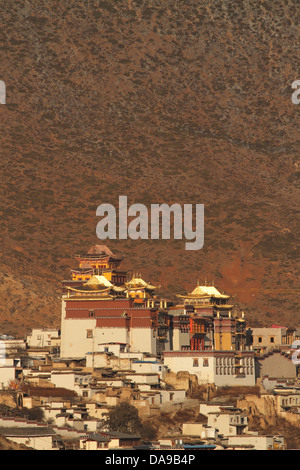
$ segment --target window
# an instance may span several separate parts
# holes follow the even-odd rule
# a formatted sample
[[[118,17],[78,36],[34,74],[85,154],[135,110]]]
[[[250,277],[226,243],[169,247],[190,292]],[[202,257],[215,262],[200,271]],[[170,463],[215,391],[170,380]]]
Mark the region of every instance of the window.
[[[258,343],[262,343],[262,337],[258,337]]]
[[[89,338],[93,338],[93,330],[86,330],[86,337]]]
[[[193,367],[198,367],[199,366],[199,362],[197,358],[194,358],[193,361]]]
[[[272,337],[274,336],[270,337],[270,343],[274,343],[274,337]]]
[[[88,316],[91,317],[95,317],[95,311],[94,310],[90,310]]]
[[[209,363],[208,358],[203,358],[203,367],[208,367],[209,365]]]

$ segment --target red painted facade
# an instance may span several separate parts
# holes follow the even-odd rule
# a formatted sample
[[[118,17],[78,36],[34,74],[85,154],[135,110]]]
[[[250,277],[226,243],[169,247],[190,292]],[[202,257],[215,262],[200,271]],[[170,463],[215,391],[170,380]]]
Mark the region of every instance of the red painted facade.
[[[66,319],[96,319],[96,327],[119,328],[157,328],[157,310],[142,307],[136,308],[132,299],[100,300],[82,300],[78,299],[74,300],[66,300]]]

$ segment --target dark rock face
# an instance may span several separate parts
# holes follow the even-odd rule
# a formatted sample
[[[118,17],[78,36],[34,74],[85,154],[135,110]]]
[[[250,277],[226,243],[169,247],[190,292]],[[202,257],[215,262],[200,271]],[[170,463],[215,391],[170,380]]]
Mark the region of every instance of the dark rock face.
[[[298,234],[299,230],[299,107],[291,102],[293,80],[300,79],[298,29],[300,9],[293,0],[253,1],[125,1],[114,2],[97,0],[32,2],[12,0],[2,5],[0,19],[1,80],[6,84],[6,105],[0,105],[1,246],[0,255],[1,329],[8,333],[24,332],[34,325],[59,326],[59,280],[69,277],[69,268],[75,266],[74,254],[86,250],[99,241],[96,236],[96,207],[103,202],[118,204],[119,195],[126,194],[130,203],[205,203],[205,245],[199,252],[184,251],[184,240],[105,241],[109,248],[124,253],[126,267],[138,271],[169,295],[191,289],[205,277],[232,296],[253,323],[297,325],[299,282]]]

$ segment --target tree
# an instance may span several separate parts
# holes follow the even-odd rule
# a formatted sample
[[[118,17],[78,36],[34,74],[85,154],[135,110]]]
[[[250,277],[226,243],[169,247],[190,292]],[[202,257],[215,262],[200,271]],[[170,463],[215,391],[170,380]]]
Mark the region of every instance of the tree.
[[[142,424],[139,418],[137,409],[133,406],[126,402],[122,402],[108,413],[107,423],[111,431],[115,431],[136,434],[141,434],[142,430]]]

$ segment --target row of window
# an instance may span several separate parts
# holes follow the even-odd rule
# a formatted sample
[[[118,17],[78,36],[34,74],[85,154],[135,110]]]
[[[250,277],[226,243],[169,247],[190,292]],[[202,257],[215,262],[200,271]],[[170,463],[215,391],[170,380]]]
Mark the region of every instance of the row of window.
[[[253,374],[254,368],[251,361],[251,358],[244,358],[243,367],[235,367],[234,362],[234,358],[216,358],[220,360],[220,359],[224,361],[223,364],[221,362],[217,362],[216,369],[216,373],[222,375],[220,374],[228,375],[232,374],[236,374],[236,370],[240,370],[245,371],[249,374]],[[200,358],[193,358],[193,367],[200,367],[200,363],[202,367],[209,367],[209,358],[202,358],[202,363]]]
[[[236,359],[233,357],[217,357],[216,360],[216,365],[219,366],[234,366],[235,362]],[[239,359],[239,364],[245,366],[252,366],[253,364],[253,358],[249,357],[246,357]]]
[[[239,368],[223,366],[218,367],[217,365],[216,370],[216,375],[237,375],[237,374],[241,375],[245,374],[249,375],[253,375],[254,373],[254,368],[249,366],[247,367]]]
[[[282,405],[285,406],[292,405],[296,406],[294,405],[299,405],[300,403],[300,397],[298,401],[298,397],[290,397],[288,398],[283,398],[282,401]]]

